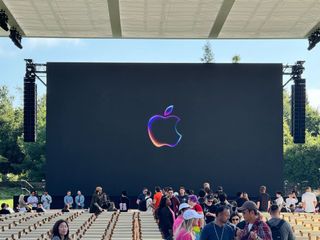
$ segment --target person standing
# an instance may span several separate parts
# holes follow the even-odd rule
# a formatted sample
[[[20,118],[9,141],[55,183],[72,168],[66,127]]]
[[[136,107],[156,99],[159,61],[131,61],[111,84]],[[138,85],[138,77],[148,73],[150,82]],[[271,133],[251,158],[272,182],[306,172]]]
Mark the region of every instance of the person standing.
[[[161,199],[163,195],[161,191],[161,189],[158,185],[156,188],[155,186],[155,192],[153,200],[153,204],[155,209],[157,209],[159,206]]]
[[[36,192],[34,191],[32,191],[31,194],[27,199],[27,204],[31,204],[32,206],[32,210],[36,210],[37,208],[38,201],[38,197],[36,196]]]
[[[180,203],[177,197],[174,196],[174,192],[172,188],[170,187],[169,186],[167,193],[168,191],[168,198],[169,198],[171,202],[171,206],[170,206],[173,211],[175,214],[175,216],[177,216],[179,212],[179,207]]]
[[[25,196],[22,194],[19,196],[18,204],[19,212],[27,212],[28,208],[27,204],[24,199]]]
[[[173,226],[173,233],[175,233],[180,227],[183,221],[184,221],[183,214],[186,210],[190,209],[190,205],[186,203],[181,203],[179,206],[179,214],[175,220]]]
[[[235,235],[235,233],[232,227],[227,224],[230,217],[230,211],[228,207],[221,205],[216,210],[216,219],[212,222],[206,225],[203,229],[201,233],[200,240],[233,240]]]
[[[77,192],[77,196],[75,198],[76,209],[83,209],[84,207],[85,198],[82,194],[80,190]]]
[[[280,209],[278,205],[273,205],[270,207],[270,211],[271,219],[267,221],[267,223],[270,228],[272,232],[272,236],[274,240],[280,239],[283,240],[295,240],[295,237],[293,233],[292,228],[289,223],[280,217]]]
[[[188,203],[188,195],[186,194],[185,187],[181,186],[179,190],[179,195],[177,197],[181,205],[183,203]]]
[[[260,189],[260,194],[257,203],[258,210],[262,212],[268,212],[269,209],[271,205],[271,199],[268,193],[266,193],[266,186],[261,186]]]
[[[307,187],[304,194],[302,196],[302,200],[301,200],[304,211],[308,213],[313,213],[315,212],[315,208],[317,204],[317,201],[316,196],[312,191],[311,187]]]
[[[246,224],[245,225],[243,230],[238,229],[236,233],[236,240],[272,240],[272,235],[271,231],[269,227],[266,223],[262,221],[259,214],[257,205],[252,201],[247,201],[238,209],[243,215]]]
[[[175,220],[175,214],[170,207],[171,206],[171,202],[169,198],[167,197],[163,197],[161,200],[159,207],[158,213],[159,225],[161,231],[163,235],[163,238],[167,240],[172,240],[173,234],[173,224]]]
[[[73,197],[71,195],[71,191],[68,191],[66,196],[64,198],[64,205],[69,205],[69,208],[72,208],[73,206]]]
[[[138,209],[141,211],[146,211],[145,208],[146,208],[145,205],[145,201],[146,195],[148,191],[148,190],[145,186],[142,191],[143,192],[139,194],[137,198],[136,203],[138,205]]]
[[[154,209],[153,202],[153,200],[151,196],[151,192],[149,191],[147,191],[146,200],[145,198],[146,204],[146,210],[147,212],[152,213]]]
[[[194,210],[190,209],[187,209],[183,214],[183,221],[174,234],[174,239],[177,240],[194,240],[196,237],[196,235],[193,229],[196,225],[197,227],[198,220],[204,217],[203,215],[199,214]],[[181,204],[185,204],[187,203],[183,203]]]
[[[42,196],[41,195],[41,200],[43,207],[45,210],[49,210],[52,202],[52,198],[48,193],[46,190]]]
[[[215,214],[216,208],[213,202],[214,202],[214,198],[213,195],[210,194],[205,197],[205,201],[203,206],[203,210],[205,218],[205,220],[206,224],[207,224],[215,220]]]

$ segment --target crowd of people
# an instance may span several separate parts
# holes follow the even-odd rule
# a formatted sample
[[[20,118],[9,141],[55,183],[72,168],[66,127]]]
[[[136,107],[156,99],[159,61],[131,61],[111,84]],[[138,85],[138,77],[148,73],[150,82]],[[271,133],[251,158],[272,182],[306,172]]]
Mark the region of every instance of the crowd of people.
[[[246,240],[258,240],[263,239],[268,240],[273,238],[291,240],[295,238],[292,231],[290,224],[280,218],[280,212],[303,212],[314,213],[319,210],[319,204],[315,195],[309,186],[301,198],[301,202],[298,201],[295,191],[291,192],[288,197],[284,200],[281,192],[276,192],[274,200],[268,195],[266,186],[261,186],[258,198],[255,202],[250,200],[248,194],[244,192],[239,192],[235,201],[228,201],[227,196],[222,187],[218,187],[216,191],[211,190],[209,183],[204,183],[203,187],[196,196],[194,192],[181,187],[177,193],[170,187],[164,188],[156,187],[153,197],[148,189],[144,188],[142,192],[137,199],[138,207],[140,211],[148,211],[152,212],[157,220],[164,239],[189,240],[197,239],[206,240],[225,240],[229,239]],[[270,212],[271,218],[268,222],[263,216],[262,212]]]
[[[169,187],[164,188],[156,187],[153,195],[147,188],[143,188],[142,192],[137,198],[136,203],[140,211],[144,211],[152,213],[159,225],[159,227],[164,239],[189,240],[227,240],[231,239],[242,240],[265,240],[278,239],[291,240],[295,239],[290,224],[280,217],[280,212],[300,212],[315,213],[319,211],[319,203],[311,188],[307,187],[299,202],[295,191],[291,192],[285,200],[281,192],[276,192],[274,200],[270,197],[265,186],[260,187],[259,195],[255,202],[250,200],[248,194],[244,192],[239,192],[236,199],[230,201],[221,186],[214,191],[210,188],[210,183],[204,183],[202,188],[197,195],[191,190],[187,190],[182,186],[177,193],[173,188]],[[36,192],[32,192],[25,202],[25,195],[19,195],[19,203],[17,209],[21,212],[33,210],[39,212],[43,212],[50,209],[50,205],[52,202],[52,197],[46,191],[40,198]],[[89,208],[89,212],[98,214],[105,210],[113,211],[116,210],[115,205],[108,197],[101,187],[97,186],[94,192]],[[70,208],[83,209],[84,207],[85,198],[79,190],[74,198],[69,190],[64,198],[64,207],[61,212],[68,212]],[[54,226],[52,230],[53,239],[68,239],[69,230],[68,223],[60,219]],[[123,212],[130,210],[130,201],[125,190],[123,191],[119,200],[118,209]],[[15,212],[5,203],[1,204],[0,214],[9,214]],[[262,212],[269,212],[272,218],[267,221],[263,216]]]

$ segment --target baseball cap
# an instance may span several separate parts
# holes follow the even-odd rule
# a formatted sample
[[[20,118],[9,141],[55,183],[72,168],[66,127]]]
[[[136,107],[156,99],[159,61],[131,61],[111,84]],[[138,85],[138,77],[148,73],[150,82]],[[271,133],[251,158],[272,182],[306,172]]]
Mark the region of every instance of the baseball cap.
[[[206,196],[206,199],[209,200],[213,200],[214,198],[215,197],[211,194],[210,194]]]
[[[247,201],[245,202],[244,202],[242,206],[239,208],[238,209],[239,211],[250,210],[258,210],[256,203],[255,203],[252,201]]]
[[[183,203],[179,205],[179,211],[186,208],[190,208],[191,206],[190,205],[186,203]]]
[[[193,218],[198,219],[205,217],[203,215],[198,213],[195,210],[189,209],[187,210],[183,213],[183,216],[184,220],[185,220],[195,219]]]

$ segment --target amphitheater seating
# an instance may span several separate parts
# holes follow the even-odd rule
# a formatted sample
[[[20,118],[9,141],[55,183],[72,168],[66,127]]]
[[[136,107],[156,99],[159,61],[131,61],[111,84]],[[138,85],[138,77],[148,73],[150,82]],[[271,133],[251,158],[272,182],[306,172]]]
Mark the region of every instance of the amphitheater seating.
[[[298,213],[281,213],[281,217],[285,220],[289,222],[292,227],[294,233],[296,237],[296,240],[320,240],[320,214]],[[265,213],[264,216],[267,219],[271,218],[269,214]]]
[[[45,213],[28,213],[0,216],[0,240],[12,240],[16,239],[35,240],[49,240],[51,233],[50,231],[54,223],[59,219],[64,219],[68,221],[70,229],[70,236],[72,239],[95,240],[113,239],[120,240],[125,240],[132,239],[136,240],[141,239],[148,240],[161,239],[161,234],[152,214],[146,213],[141,213],[137,211],[130,211],[125,213],[115,212],[103,212],[97,216],[84,211],[85,210],[73,210],[68,213],[61,213],[61,211],[49,211]]]
[[[12,240],[16,239],[33,240],[50,240],[50,230],[55,222],[59,219],[64,219],[69,222],[70,230],[70,235],[72,239],[93,240],[102,240],[106,239],[117,240],[151,240],[162,239],[157,225],[151,213],[132,211],[123,213],[117,212],[103,212],[98,216],[89,213],[83,210],[73,210],[68,213],[61,213],[61,211],[54,210],[44,213],[19,213],[0,216],[0,240]],[[282,218],[289,222],[292,227],[297,240],[320,240],[320,214],[293,213],[281,213]],[[263,214],[266,219],[271,218],[268,213]]]

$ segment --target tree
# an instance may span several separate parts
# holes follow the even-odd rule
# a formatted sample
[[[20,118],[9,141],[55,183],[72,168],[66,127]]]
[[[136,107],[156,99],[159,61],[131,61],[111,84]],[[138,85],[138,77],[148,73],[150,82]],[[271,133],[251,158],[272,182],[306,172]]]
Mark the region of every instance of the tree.
[[[320,183],[320,174],[319,170],[320,166],[320,136],[316,137],[311,136],[311,134],[307,132],[306,139],[306,144],[292,144],[287,146],[286,150],[284,154],[285,163],[284,170],[285,178],[291,182],[294,183],[300,182],[307,181],[310,186],[314,187],[318,187]]]
[[[232,63],[239,63],[241,59],[240,56],[241,55],[234,55],[232,59]]]
[[[22,134],[22,108],[13,108],[13,103],[14,97],[9,96],[9,92],[7,86],[0,86],[0,154],[1,158],[0,165],[0,173],[5,174],[12,173],[17,174],[21,173],[21,169],[15,167],[19,164],[24,160],[24,155],[21,150],[18,144],[17,140]]]
[[[211,45],[209,41],[207,41],[205,45],[203,47],[203,57],[201,57],[201,62],[204,63],[210,63],[214,62],[214,56]]]
[[[313,136],[318,136],[320,133],[320,113],[316,110],[315,110],[308,104],[306,107],[306,128],[307,132],[308,132]]]
[[[22,136],[19,139],[19,144],[25,155],[25,159],[24,159],[23,163],[18,166],[26,175],[29,180],[40,181],[45,178],[45,173],[44,168],[46,161],[45,153],[46,139],[46,96],[42,96],[38,101],[37,110],[37,139],[35,143],[29,143],[23,142]]]
[[[283,93],[283,121],[284,155],[284,173],[285,179],[294,184],[303,182],[307,181],[310,186],[317,187],[320,183],[320,171],[319,173],[320,165],[320,158],[317,156],[320,156],[320,137],[319,133],[320,125],[320,116],[319,112],[315,110],[307,103],[306,106],[306,140],[305,144],[294,144],[292,138],[290,131],[291,119],[291,106],[289,94],[285,91]]]

